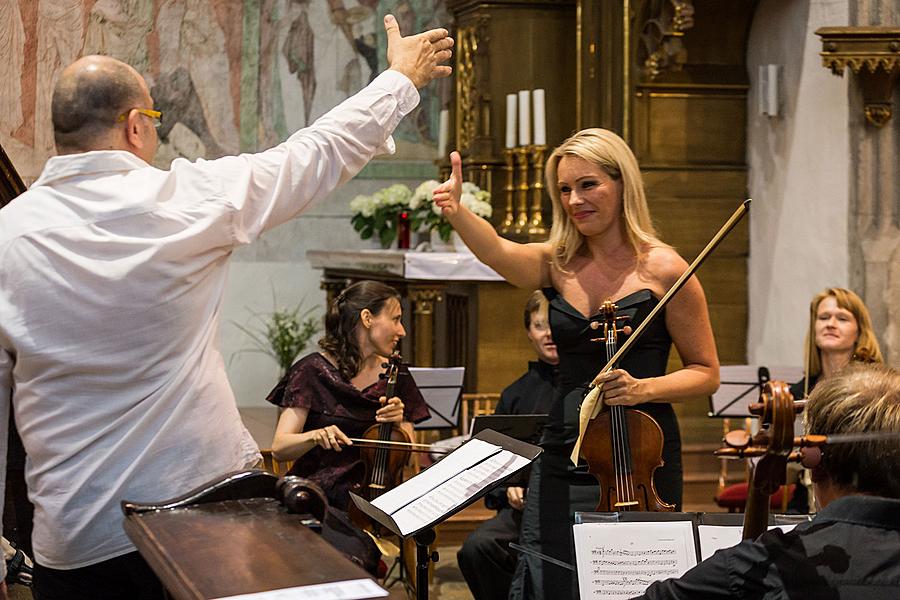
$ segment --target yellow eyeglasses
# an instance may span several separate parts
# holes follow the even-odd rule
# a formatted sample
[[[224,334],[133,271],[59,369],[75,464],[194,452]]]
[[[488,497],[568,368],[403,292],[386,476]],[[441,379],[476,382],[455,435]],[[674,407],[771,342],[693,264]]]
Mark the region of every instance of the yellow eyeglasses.
[[[163,113],[157,110],[138,108],[133,108],[124,112],[117,118],[116,122],[122,122],[126,119],[131,110],[134,110],[154,120],[154,125],[157,129],[161,126]]]

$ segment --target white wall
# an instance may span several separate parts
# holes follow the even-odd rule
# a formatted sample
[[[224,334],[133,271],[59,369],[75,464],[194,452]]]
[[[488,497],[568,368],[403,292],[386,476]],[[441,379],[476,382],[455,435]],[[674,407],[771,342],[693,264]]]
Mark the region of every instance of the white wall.
[[[752,199],[750,232],[748,361],[752,364],[802,365],[808,306],[813,295],[827,286],[848,286],[849,274],[848,232],[849,175],[848,106],[847,79],[834,76],[820,64],[821,39],[813,33],[818,27],[848,24],[848,0],[763,0],[757,8],[748,45],[747,61],[751,83],[748,112],[749,189]],[[781,115],[774,118],[760,115],[757,103],[757,71],[760,64],[781,64],[780,95]]]
[[[239,406],[269,406],[264,399],[278,381],[278,366],[273,358],[255,351],[253,342],[235,323],[254,330],[262,324],[254,315],[266,315],[276,308],[293,308],[302,298],[305,307],[318,307],[315,314],[320,317],[324,315],[325,292],[320,289],[321,271],[312,269],[306,258],[306,251],[312,249],[352,249],[377,247],[372,241],[362,241],[350,224],[349,202],[358,194],[369,194],[392,183],[404,183],[413,187],[421,183],[420,179],[357,179],[349,182],[302,216],[268,232],[259,240],[236,251],[231,262],[220,327],[221,349],[226,362],[229,378]],[[320,336],[316,336],[306,351],[313,351]],[[426,170],[431,164],[426,161]]]

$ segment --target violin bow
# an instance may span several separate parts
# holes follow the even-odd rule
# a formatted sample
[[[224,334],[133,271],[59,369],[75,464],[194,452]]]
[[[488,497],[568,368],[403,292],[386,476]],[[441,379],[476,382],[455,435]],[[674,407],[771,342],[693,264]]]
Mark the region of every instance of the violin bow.
[[[707,257],[731,231],[749,210],[751,199],[747,199],[740,205],[663,297],[654,308],[618,349],[618,350],[597,375],[598,376],[611,370],[631,348],[637,340],[670,300],[683,286],[702,264]],[[593,385],[591,390],[585,397],[580,408],[579,421],[579,434],[570,458],[573,463],[577,465],[580,454],[581,445],[589,421],[598,415],[602,407],[600,400],[600,388]]]

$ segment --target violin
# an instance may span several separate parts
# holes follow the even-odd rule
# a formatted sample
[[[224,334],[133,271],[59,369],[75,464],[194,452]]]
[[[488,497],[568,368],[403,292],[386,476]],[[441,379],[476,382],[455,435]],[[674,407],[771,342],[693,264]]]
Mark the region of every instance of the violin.
[[[396,423],[378,423],[365,430],[361,437],[360,455],[366,469],[365,483],[359,494],[371,502],[403,481],[403,467],[408,463],[410,448],[402,445],[407,444],[413,447],[412,441],[407,433]],[[387,360],[385,376],[387,381],[385,392],[386,399],[394,398],[401,362],[400,354],[396,352]],[[371,445],[364,442],[373,441]]]
[[[589,422],[581,448],[581,455],[587,460],[589,472],[593,474],[600,484],[601,493],[596,510],[609,512],[618,511],[674,511],[675,506],[660,499],[656,491],[653,476],[654,472],[663,465],[662,454],[664,439],[663,433],[657,422],[644,411],[613,404]],[[608,361],[616,354],[618,334],[617,322],[627,317],[616,316],[617,306],[608,299],[600,308],[604,336],[596,340],[605,342],[606,356]]]

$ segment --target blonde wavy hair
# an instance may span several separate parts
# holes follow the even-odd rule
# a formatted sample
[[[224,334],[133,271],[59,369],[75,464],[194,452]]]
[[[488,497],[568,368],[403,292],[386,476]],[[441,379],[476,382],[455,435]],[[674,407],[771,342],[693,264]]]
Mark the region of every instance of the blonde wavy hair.
[[[883,365],[856,363],[850,365],[815,387],[806,405],[804,417],[807,433],[828,435],[900,431],[900,373]],[[900,499],[900,471],[896,468],[900,461],[900,440],[895,438],[848,443],[826,444],[822,452],[821,467],[829,479],[838,486],[859,492]]]
[[[623,191],[623,215],[628,239],[638,257],[642,257],[646,245],[655,246],[666,246],[658,238],[650,216],[638,163],[632,151],[623,139],[611,131],[598,128],[589,128],[575,133],[554,150],[547,161],[545,175],[547,189],[551,197],[553,222],[548,240],[552,248],[552,265],[561,270],[572,260],[584,243],[584,238],[570,218],[562,204],[558,187],[558,165],[563,156],[575,156],[598,166],[613,179],[621,182]]]
[[[817,318],[818,305],[827,297],[834,297],[838,306],[850,312],[856,320],[858,331],[858,336],[851,359],[852,361],[884,363],[883,358],[878,342],[871,324],[869,313],[861,298],[854,292],[844,288],[835,287],[825,289],[814,297],[810,303],[809,316],[809,323],[805,344],[807,377],[818,377],[822,371],[820,350],[815,344],[815,326]]]

